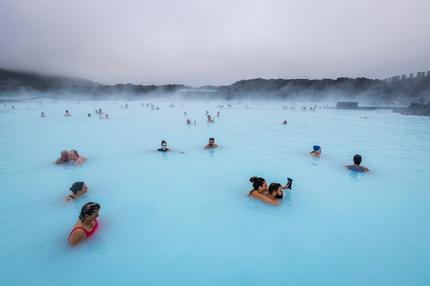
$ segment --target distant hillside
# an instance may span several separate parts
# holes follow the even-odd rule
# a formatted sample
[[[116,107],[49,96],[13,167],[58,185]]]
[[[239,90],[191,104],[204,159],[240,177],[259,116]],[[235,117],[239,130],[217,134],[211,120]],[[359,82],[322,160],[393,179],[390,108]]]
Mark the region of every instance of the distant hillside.
[[[195,88],[177,84],[167,85],[141,85],[127,84],[105,85],[86,80],[66,77],[40,75],[36,73],[4,70],[0,70],[0,95],[24,92],[38,92],[48,96],[52,93],[59,94],[63,92],[102,97],[107,95],[112,96],[119,94],[126,94],[130,96],[135,96],[179,94],[187,98],[221,98],[225,99],[258,98],[289,99],[298,100],[302,99],[311,100],[321,100],[333,98],[374,101],[390,104],[397,102],[409,103],[416,101],[424,102],[430,98],[430,75],[421,73],[416,77],[401,78],[397,77],[387,80],[360,78],[345,78],[316,80],[310,79],[258,79],[241,80],[226,86],[206,86]]]

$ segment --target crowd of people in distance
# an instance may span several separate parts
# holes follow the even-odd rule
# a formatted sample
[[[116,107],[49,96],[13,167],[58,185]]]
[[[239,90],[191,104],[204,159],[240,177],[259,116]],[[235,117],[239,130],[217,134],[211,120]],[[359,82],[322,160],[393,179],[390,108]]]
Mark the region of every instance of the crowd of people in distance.
[[[68,237],[68,241],[71,246],[76,245],[93,235],[97,230],[99,226],[97,219],[99,215],[100,205],[93,202],[88,202],[82,206],[79,216]],[[249,179],[252,185],[252,189],[248,192],[248,196],[271,205],[278,205],[283,198],[286,191],[292,190],[293,179],[287,177],[287,182],[283,185],[277,182],[273,182],[268,185],[264,178],[254,176]],[[58,159],[54,162],[57,164],[66,164],[81,165],[87,160],[75,150],[67,151],[63,150]],[[65,197],[65,201],[73,201],[78,199],[85,195],[88,191],[87,185],[83,181],[79,181],[72,184],[69,189],[71,193]],[[361,166],[362,158],[358,153],[353,158],[353,164],[344,166],[349,170],[356,172],[367,173],[369,169],[365,167]],[[164,153],[178,151],[176,152],[185,153],[182,151],[174,150],[168,147],[166,140],[162,140],[160,146],[156,151]],[[311,152],[308,153],[310,157],[320,158],[322,154],[322,148],[318,145],[314,145]],[[211,137],[206,145],[202,148],[208,150],[218,148],[218,146],[215,142],[215,138]],[[108,114],[103,112],[101,108],[94,110],[99,119],[109,119]],[[207,123],[214,123],[214,118],[206,110]],[[153,110],[159,110],[159,106],[155,107],[151,102],[151,105],[145,105]],[[70,112],[66,110],[63,116],[68,117],[72,116]],[[191,119],[186,119],[186,125],[192,125]],[[287,120],[283,120],[281,125],[288,125]],[[309,110],[315,111],[317,107],[310,107]],[[41,112],[40,117],[46,117],[45,113]],[[127,109],[128,105],[126,104],[120,107]],[[215,116],[220,117],[220,112],[218,111]],[[169,107],[176,107],[172,103]],[[306,107],[302,107],[302,110],[306,111]],[[187,112],[184,112],[184,116],[187,117]],[[88,113],[88,117],[91,117],[91,113]],[[289,107],[283,107],[285,110]],[[196,119],[193,123],[196,124]]]

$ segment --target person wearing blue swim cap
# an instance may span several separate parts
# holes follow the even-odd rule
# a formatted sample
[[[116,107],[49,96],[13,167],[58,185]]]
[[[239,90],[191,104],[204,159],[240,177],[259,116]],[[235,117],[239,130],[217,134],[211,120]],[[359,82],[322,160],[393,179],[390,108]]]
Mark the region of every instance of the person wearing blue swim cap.
[[[318,145],[314,145],[313,147],[313,151],[312,151],[308,154],[314,157],[320,157],[322,150],[320,146]]]

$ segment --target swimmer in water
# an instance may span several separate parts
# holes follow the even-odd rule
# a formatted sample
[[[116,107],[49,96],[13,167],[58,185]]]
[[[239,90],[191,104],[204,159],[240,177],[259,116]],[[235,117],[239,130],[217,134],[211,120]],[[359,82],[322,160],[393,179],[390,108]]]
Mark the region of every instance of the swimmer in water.
[[[73,200],[78,198],[84,194],[88,191],[88,187],[86,186],[84,182],[75,182],[69,189],[72,193],[72,194],[67,196],[65,199],[67,201]]]
[[[312,151],[308,154],[314,157],[320,157],[322,150],[320,146],[318,145],[314,145],[313,147],[313,151]]]
[[[215,143],[215,139],[213,138],[209,138],[208,144],[206,145],[205,145],[204,149],[213,149],[218,147],[217,143],[216,145]]]
[[[345,166],[347,168],[352,171],[358,172],[362,172],[364,173],[369,171],[369,169],[365,167],[360,166],[362,159],[362,158],[359,154],[355,154],[357,155],[354,155],[353,160],[354,164],[353,165],[349,165]]]
[[[162,140],[161,143],[161,148],[157,149],[157,151],[165,153],[166,152],[172,152],[173,150],[167,147],[167,142],[164,140]],[[183,154],[186,152],[180,151],[179,152]]]
[[[66,117],[70,117],[71,115],[71,113],[67,110],[66,109],[64,116]]]
[[[191,125],[191,120],[189,119],[186,120],[187,125]]]
[[[97,218],[99,215],[100,205],[92,202],[87,202],[89,203],[84,204],[81,210],[78,221],[75,224],[73,228],[68,237],[68,241],[71,246],[75,246],[86,239],[90,237],[95,233],[98,228],[98,223]]]
[[[286,185],[284,186],[278,183],[271,183],[268,188],[268,196],[275,200],[284,198],[283,197],[283,190],[290,189],[291,191],[292,185],[292,179],[288,178],[288,181]]]
[[[91,117],[91,113],[88,113],[87,116],[90,117]]]
[[[44,112],[41,112],[40,117],[46,117]]]
[[[74,163],[74,165],[80,165],[84,163],[86,159],[85,157],[79,155],[77,151],[76,150],[72,150],[70,151],[69,152],[69,159],[73,161]]]
[[[287,120],[285,120],[281,123],[284,125],[287,125],[288,124]]]
[[[209,114],[208,116],[207,114],[207,122],[210,123],[214,123],[214,121]]]
[[[65,164],[70,162],[69,154],[68,151],[64,150],[63,150],[60,155],[60,159],[59,157],[55,162],[55,164]]]
[[[249,192],[249,196],[250,196],[266,203],[276,205],[278,202],[274,199],[266,195],[268,188],[266,182],[264,178],[258,177],[251,177],[250,180],[253,186],[253,189]]]

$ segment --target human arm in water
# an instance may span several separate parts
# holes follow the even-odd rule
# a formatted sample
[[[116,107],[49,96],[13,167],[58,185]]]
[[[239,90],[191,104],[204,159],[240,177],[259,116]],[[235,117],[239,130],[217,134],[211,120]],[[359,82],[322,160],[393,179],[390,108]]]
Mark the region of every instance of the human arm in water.
[[[78,228],[78,229],[73,230],[69,238],[69,243],[71,246],[75,246],[76,245],[82,241],[86,238],[86,234],[85,233],[82,229]]]
[[[268,204],[277,205],[278,203],[278,201],[267,196],[258,192],[259,191],[254,191],[251,193],[251,197],[258,199],[263,202],[267,203]]]

